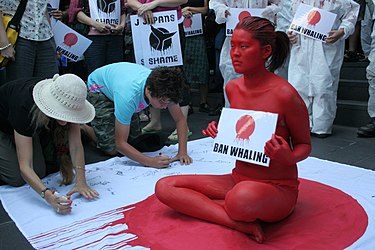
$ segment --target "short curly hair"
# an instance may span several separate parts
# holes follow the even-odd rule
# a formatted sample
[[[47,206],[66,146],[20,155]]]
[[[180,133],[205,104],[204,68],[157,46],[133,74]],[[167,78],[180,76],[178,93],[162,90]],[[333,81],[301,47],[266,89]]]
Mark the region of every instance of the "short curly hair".
[[[148,87],[151,93],[151,97],[164,98],[170,99],[171,102],[180,103],[182,90],[185,86],[183,74],[182,70],[178,68],[174,67],[159,67],[154,69],[153,69],[151,73],[148,77],[146,81],[146,87]]]

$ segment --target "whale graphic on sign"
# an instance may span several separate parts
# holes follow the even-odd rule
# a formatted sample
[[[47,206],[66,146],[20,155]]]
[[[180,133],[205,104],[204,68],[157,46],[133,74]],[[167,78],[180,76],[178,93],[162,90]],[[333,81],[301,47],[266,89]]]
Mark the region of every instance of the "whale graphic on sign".
[[[97,0],[97,6],[102,12],[106,13],[110,13],[114,11],[115,9],[116,0]]]
[[[149,39],[150,44],[152,48],[159,51],[163,51],[171,47],[172,43],[172,36],[177,32],[174,32],[170,33],[169,31],[164,28],[156,28],[151,25],[151,31]]]

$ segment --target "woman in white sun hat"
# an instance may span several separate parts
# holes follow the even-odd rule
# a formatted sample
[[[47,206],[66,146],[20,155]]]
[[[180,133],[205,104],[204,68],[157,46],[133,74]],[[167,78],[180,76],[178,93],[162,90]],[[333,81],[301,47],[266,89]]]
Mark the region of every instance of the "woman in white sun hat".
[[[0,182],[13,186],[20,186],[27,183],[59,213],[64,214],[71,212],[71,201],[56,196],[41,180],[49,172],[48,161],[52,155],[56,156],[59,167],[63,178],[60,184],[70,184],[74,178],[74,169],[76,176],[76,182],[73,188],[66,194],[67,198],[74,193],[79,193],[87,199],[97,198],[98,193],[87,185],[85,174],[84,152],[81,140],[80,125],[91,121],[95,115],[94,107],[86,100],[87,90],[85,83],[78,77],[72,74],[61,75],[55,75],[53,79],[25,78],[10,82],[0,87]],[[53,150],[45,150],[52,146]],[[69,147],[64,147],[66,141]]]

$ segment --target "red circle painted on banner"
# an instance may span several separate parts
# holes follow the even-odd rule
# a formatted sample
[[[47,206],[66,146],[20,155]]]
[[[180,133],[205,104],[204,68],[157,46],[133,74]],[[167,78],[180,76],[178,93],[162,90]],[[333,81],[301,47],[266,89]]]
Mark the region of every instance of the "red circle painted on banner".
[[[76,44],[78,40],[78,38],[76,34],[72,33],[67,33],[64,37],[64,44],[65,44],[70,47]]]
[[[133,241],[126,242],[132,246],[141,246],[150,248],[154,250],[175,249],[183,250],[198,249],[215,249],[220,250],[229,249],[233,250],[252,249],[285,249],[285,245],[290,249],[343,249],[351,245],[361,237],[367,228],[368,220],[366,212],[355,199],[339,190],[321,183],[300,178],[299,196],[295,210],[288,218],[276,223],[267,223],[262,225],[266,239],[263,244],[258,244],[243,233],[218,225],[181,214],[164,205],[153,195],[138,203],[127,206],[124,213],[124,217],[114,222],[110,225],[127,223],[128,229],[124,232],[136,235]]]
[[[250,136],[251,136],[255,129],[255,122],[251,115],[245,115],[241,117],[240,117],[236,124],[236,138],[246,140],[248,140]]]
[[[313,25],[315,26],[320,20],[321,19],[321,15],[318,10],[314,10],[309,13],[307,18],[308,24]]]
[[[243,11],[239,14],[238,19],[240,21],[242,20],[246,17],[251,16],[251,13],[247,11]]]
[[[184,18],[183,25],[185,28],[190,28],[192,25],[192,19],[190,18]]]

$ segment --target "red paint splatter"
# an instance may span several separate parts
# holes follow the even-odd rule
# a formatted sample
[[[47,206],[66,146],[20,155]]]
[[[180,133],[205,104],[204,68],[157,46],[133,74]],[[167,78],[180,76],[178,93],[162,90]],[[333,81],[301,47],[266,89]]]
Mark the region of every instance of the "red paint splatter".
[[[255,129],[255,122],[251,115],[245,115],[241,117],[240,117],[236,124],[236,139],[247,140],[249,140],[250,135],[251,136]]]
[[[158,201],[155,195],[151,196],[142,202],[135,204],[135,209],[126,212],[125,221],[129,228],[129,232],[139,236],[131,245],[140,245],[156,250],[177,249],[181,250],[200,249],[216,249],[221,250],[230,249],[234,250],[251,249],[285,249],[285,245],[290,249],[343,249],[349,246],[362,236],[366,229],[368,221],[366,213],[356,200],[339,190],[317,182],[301,179],[299,198],[296,208],[293,214],[281,222],[264,224],[263,228],[266,236],[266,242],[261,245],[250,239],[247,235],[231,229],[177,213]]]
[[[192,19],[190,18],[184,18],[183,25],[185,28],[191,28],[192,24]]]
[[[321,15],[318,10],[314,10],[310,12],[307,17],[308,24],[311,25],[315,26],[320,20],[321,19]]]
[[[247,11],[243,11],[239,14],[238,19],[240,21],[241,21],[246,17],[251,16],[251,13]]]
[[[64,44],[70,47],[76,44],[78,40],[78,37],[73,33],[67,33],[64,37]]]
[[[178,213],[163,204],[153,195],[138,203],[99,214],[93,217],[28,238],[31,244],[38,249],[58,248],[65,249],[85,249],[90,248],[99,249],[122,249],[128,246],[141,246],[150,248],[154,250],[205,250],[210,249],[223,250],[264,249],[262,250],[285,249],[286,245],[290,249],[344,249],[352,244],[362,236],[368,226],[368,218],[366,213],[357,201],[350,196],[335,188],[311,180],[300,179],[299,196],[295,210],[289,217],[277,223],[266,223],[262,225],[267,240],[261,245],[252,240],[246,235],[237,231],[218,225],[187,216]]]

